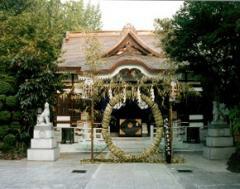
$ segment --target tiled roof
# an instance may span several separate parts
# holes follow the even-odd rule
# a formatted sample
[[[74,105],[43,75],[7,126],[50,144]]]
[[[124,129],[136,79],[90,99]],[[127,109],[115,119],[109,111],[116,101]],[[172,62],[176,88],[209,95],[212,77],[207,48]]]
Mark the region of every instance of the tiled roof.
[[[110,51],[125,38],[127,34],[132,33],[138,41],[142,44],[143,48],[150,49],[153,53],[161,55],[162,51],[160,47],[157,46],[158,41],[155,36],[155,34],[151,31],[134,31],[131,29],[127,28],[127,31],[121,30],[123,31],[106,31],[89,33],[87,34],[79,32],[71,32],[67,33],[66,37],[63,42],[62,51],[61,62],[58,66],[60,70],[64,70],[66,68],[71,68],[75,69],[76,68],[81,69],[81,71],[89,71],[89,66],[85,62],[86,35],[91,35],[95,36],[98,40],[101,46],[101,51],[105,54]],[[138,54],[130,55],[132,54],[125,54],[121,55],[114,55],[107,57],[102,58],[102,64],[97,67],[98,72],[109,70],[113,68],[115,64],[124,60],[135,60],[139,62],[143,62],[150,70],[158,70],[167,69],[168,65],[164,64],[164,56],[149,56]]]

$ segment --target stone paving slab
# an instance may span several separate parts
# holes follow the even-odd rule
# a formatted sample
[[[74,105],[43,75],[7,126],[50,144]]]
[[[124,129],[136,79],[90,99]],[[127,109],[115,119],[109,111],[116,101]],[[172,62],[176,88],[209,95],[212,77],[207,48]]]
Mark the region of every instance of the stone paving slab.
[[[55,162],[37,162],[24,160],[16,161],[10,161],[0,160],[0,189],[240,189],[240,174],[232,173],[226,170],[226,161],[211,161],[203,158],[201,154],[194,153],[178,154],[184,157],[187,161],[183,164],[160,164],[138,163],[108,164],[80,164],[80,159],[89,158],[90,154],[71,154],[63,155],[62,153],[60,160]],[[72,173],[72,170],[86,170],[86,174],[78,173]],[[193,170],[191,173],[178,172],[179,169]]]
[[[162,164],[154,164],[132,163],[125,163],[123,164],[101,164],[96,171],[92,177],[89,183],[87,184],[86,189],[113,189],[117,188],[128,189],[144,189],[148,188],[155,189],[161,188],[162,189],[170,189],[175,188],[182,189],[181,185],[177,181],[170,172],[166,165]]]

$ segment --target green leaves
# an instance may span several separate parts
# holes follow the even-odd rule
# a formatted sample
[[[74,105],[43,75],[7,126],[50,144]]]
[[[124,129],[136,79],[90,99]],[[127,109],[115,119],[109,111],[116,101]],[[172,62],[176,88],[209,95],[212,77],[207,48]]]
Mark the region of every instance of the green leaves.
[[[205,90],[209,94],[213,94],[212,98],[217,98],[224,102],[230,106],[234,105],[236,102],[239,103],[240,93],[240,88],[239,84],[240,78],[239,74],[240,68],[240,35],[239,31],[240,9],[240,4],[236,2],[185,2],[183,7],[177,12],[173,19],[167,22],[161,21],[156,22],[156,30],[159,31],[159,28],[163,28],[162,31],[164,34],[161,40],[162,46],[169,56],[174,60],[181,62],[185,61],[189,63],[188,69],[189,69],[195,73],[201,75]],[[227,95],[230,93],[232,94],[231,98]]]
[[[91,5],[85,7],[82,1],[68,1],[62,4],[61,0],[2,0],[0,4],[0,128],[2,124],[8,125],[5,128],[10,128],[13,121],[21,123],[17,139],[27,144],[29,140],[29,128],[35,125],[37,108],[42,107],[47,100],[51,105],[55,105],[55,97],[56,91],[62,89],[61,77],[56,73],[58,60],[61,50],[62,41],[67,30],[94,30],[100,28],[100,13],[98,8]],[[1,136],[0,139],[2,141],[5,136]]]
[[[229,115],[229,119],[230,119],[233,132],[236,134],[240,132],[240,107],[238,106],[234,106],[234,107],[230,109]]]

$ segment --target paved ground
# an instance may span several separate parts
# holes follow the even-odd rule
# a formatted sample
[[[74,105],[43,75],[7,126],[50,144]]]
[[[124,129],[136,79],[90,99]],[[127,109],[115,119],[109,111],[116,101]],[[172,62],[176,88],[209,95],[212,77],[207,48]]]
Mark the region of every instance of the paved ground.
[[[160,164],[128,163],[122,164],[80,164],[79,160],[90,156],[87,154],[62,155],[60,160],[55,162],[31,162],[26,160],[16,161],[0,161],[0,189],[131,189],[140,189],[144,188],[159,189],[240,189],[240,174],[231,173],[227,171],[225,161],[209,161],[201,157],[201,154],[186,153],[181,154],[186,159],[186,163],[182,164],[170,164],[172,165]],[[72,170],[86,170],[86,173],[72,173]],[[193,172],[186,172],[178,173],[180,169],[190,170]]]
[[[141,152],[146,148],[152,143],[152,141],[150,137],[112,137],[114,144],[118,146],[122,149],[127,152]],[[83,152],[90,152],[91,146],[91,142],[89,141],[85,141],[87,142],[82,142],[71,144],[60,144],[60,151],[63,153],[74,152],[72,153]],[[202,151],[203,145],[202,143],[197,144],[195,143],[185,143],[182,141],[174,141],[173,148],[174,146],[174,151],[196,151]],[[94,147],[97,151],[101,151],[108,152],[108,148],[106,148],[106,143],[102,140],[98,140],[100,141],[95,141],[95,143]],[[161,149],[162,149],[164,145],[163,141],[160,145]]]

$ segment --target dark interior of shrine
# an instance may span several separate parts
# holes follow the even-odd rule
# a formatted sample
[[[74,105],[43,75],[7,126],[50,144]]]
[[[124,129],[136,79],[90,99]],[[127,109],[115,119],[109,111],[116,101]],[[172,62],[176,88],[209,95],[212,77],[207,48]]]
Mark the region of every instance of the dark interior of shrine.
[[[112,113],[112,118],[110,124],[110,131],[113,132],[118,133],[121,125],[121,120],[132,120],[134,123],[134,120],[137,120],[141,123],[139,124],[146,123],[148,128],[148,132],[149,134],[150,125],[155,123],[154,122],[153,117],[150,108],[144,109],[140,109],[136,101],[128,100],[127,100],[125,105],[119,109],[114,109]]]

